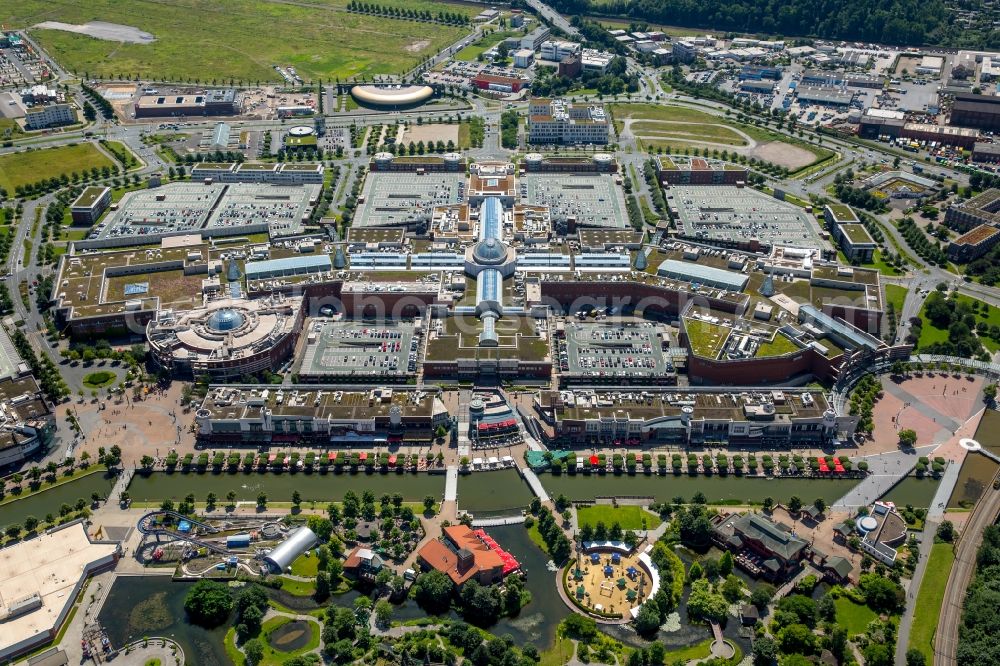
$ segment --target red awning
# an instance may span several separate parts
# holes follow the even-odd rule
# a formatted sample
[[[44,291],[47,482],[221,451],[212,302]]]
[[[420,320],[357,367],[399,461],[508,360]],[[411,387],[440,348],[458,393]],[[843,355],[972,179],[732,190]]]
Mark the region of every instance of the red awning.
[[[597,455],[593,455],[590,457],[590,461],[591,465],[596,465],[599,463],[599,459]]]
[[[388,463],[390,465],[395,465],[397,461],[397,454],[393,454],[389,456]]]
[[[329,452],[328,455],[328,460],[331,461],[335,460],[337,454],[334,452]]]
[[[366,452],[361,452],[358,458],[362,461],[366,461],[368,457],[368,453]]]

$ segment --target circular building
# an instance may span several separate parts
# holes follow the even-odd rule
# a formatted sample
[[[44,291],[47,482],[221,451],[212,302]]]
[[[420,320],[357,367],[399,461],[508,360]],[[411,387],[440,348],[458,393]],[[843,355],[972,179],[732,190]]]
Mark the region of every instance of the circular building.
[[[288,129],[288,134],[294,137],[302,137],[309,136],[314,134],[314,128],[307,126],[296,126]]]
[[[238,299],[220,299],[199,308],[183,312],[163,310],[147,324],[146,333],[152,356],[157,364],[175,374],[186,377],[207,375],[214,380],[236,378],[275,369],[291,354],[302,323],[302,297],[276,298],[254,300]]]
[[[431,98],[435,91],[429,86],[397,86],[358,85],[351,88],[351,95],[360,103],[368,106],[381,107],[408,107],[422,104]]]

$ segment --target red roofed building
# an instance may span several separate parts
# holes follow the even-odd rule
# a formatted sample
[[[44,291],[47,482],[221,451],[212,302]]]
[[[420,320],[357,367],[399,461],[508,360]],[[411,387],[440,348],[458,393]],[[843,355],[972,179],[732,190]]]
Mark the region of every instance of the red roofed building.
[[[527,83],[524,79],[508,76],[479,73],[473,80],[473,84],[480,89],[504,92],[518,92]]]
[[[418,560],[425,569],[434,569],[448,575],[457,586],[461,586],[469,580],[474,579],[482,585],[489,585],[500,582],[503,577],[504,562],[500,555],[488,547],[470,528],[463,525],[455,525],[444,528],[444,538],[431,541],[424,545],[418,552]]]

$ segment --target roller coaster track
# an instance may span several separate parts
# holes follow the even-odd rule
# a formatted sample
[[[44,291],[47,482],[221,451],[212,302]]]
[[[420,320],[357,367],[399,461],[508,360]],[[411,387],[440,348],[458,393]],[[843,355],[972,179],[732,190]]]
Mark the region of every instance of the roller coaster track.
[[[212,533],[221,532],[218,528],[192,519],[181,514],[171,511],[158,510],[150,512],[142,516],[138,522],[137,527],[140,533],[145,536],[167,536],[209,549],[215,552],[225,554],[229,552],[225,546],[199,539],[187,533],[181,532],[170,526],[165,525],[161,522],[163,518],[170,518],[176,524],[183,520],[205,532]]]

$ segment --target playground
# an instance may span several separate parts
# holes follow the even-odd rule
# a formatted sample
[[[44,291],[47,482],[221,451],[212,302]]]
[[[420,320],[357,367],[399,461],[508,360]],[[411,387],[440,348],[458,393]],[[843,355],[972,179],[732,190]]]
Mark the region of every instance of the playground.
[[[621,552],[617,549],[595,549],[588,553],[580,554],[565,579],[566,593],[582,607],[603,615],[618,615],[629,617],[632,609],[640,606],[655,590],[647,566],[635,552]]]

